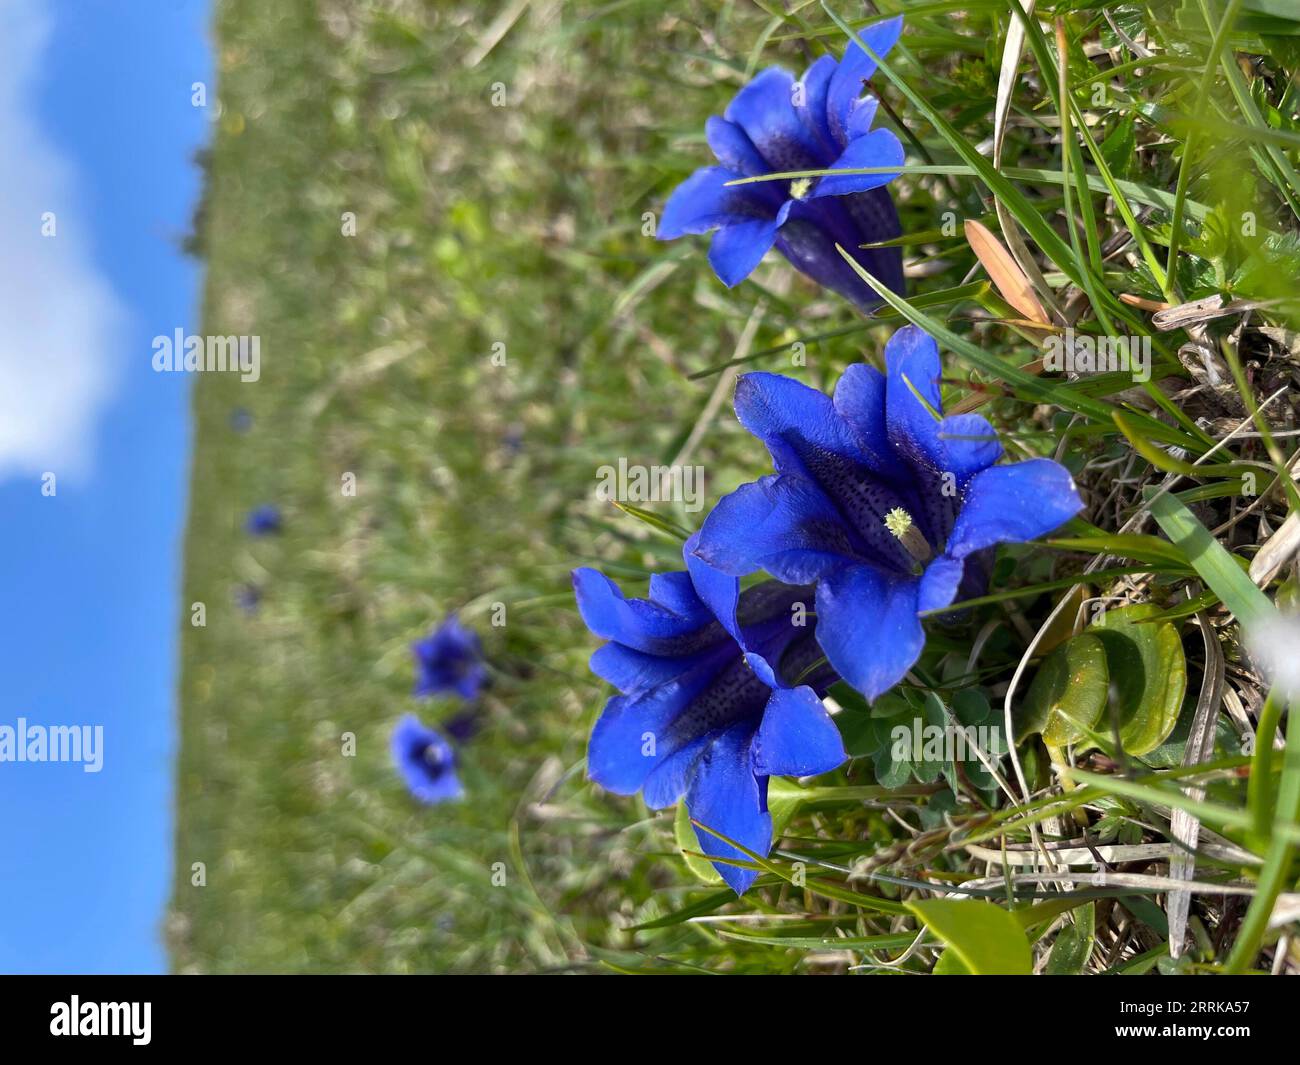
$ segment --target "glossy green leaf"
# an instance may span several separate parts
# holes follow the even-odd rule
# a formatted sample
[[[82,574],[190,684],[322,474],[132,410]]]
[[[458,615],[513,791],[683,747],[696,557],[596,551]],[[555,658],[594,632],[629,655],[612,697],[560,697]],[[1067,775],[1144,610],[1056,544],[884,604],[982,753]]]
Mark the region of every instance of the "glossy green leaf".
[[[1007,911],[992,903],[974,900],[931,899],[906,903],[907,907],[941,940],[953,951],[967,972],[977,975],[1029,975],[1032,970],[1032,956],[1028,941],[1017,919]],[[950,975],[958,970],[947,968]]]
[[[945,766],[945,774],[951,786],[956,789],[963,778],[992,797],[998,787],[996,781],[971,746],[971,742],[978,744],[985,754],[996,763],[1008,750],[1004,734],[1000,709],[994,708],[984,694],[972,687],[955,691],[951,698],[951,709],[957,724],[969,730],[970,742],[966,744],[965,759],[955,758],[960,751],[954,749],[954,759]]]
[[[1105,612],[1083,635],[1094,635],[1103,645],[1112,688],[1114,720],[1118,722],[1121,743],[1128,754],[1140,756],[1158,748],[1176,727],[1181,709],[1187,681],[1186,660],[1177,628],[1169,621],[1140,622],[1160,612],[1155,604],[1139,604]],[[1110,731],[1110,718],[1106,718],[1100,731],[1108,735]]]
[[[1084,740],[1097,728],[1106,705],[1109,680],[1107,657],[1101,640],[1094,635],[1082,634],[1062,644],[1044,660],[1019,707],[1014,720],[1017,742],[1037,732],[1049,747],[1061,747]]]
[[[1045,971],[1049,975],[1077,975],[1082,974],[1091,955],[1095,941],[1095,904],[1089,903],[1074,912],[1072,922],[1065,925],[1052,945]]]

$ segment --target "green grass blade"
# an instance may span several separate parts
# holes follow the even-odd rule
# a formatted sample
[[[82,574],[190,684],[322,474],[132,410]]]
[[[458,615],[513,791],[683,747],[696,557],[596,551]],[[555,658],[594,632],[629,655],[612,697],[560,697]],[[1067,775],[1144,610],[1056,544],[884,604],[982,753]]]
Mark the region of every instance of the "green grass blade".
[[[1267,597],[1250,579],[1240,562],[1224,548],[1181,502],[1168,493],[1157,494],[1153,488],[1146,492],[1148,505],[1155,520],[1174,545],[1181,549],[1196,572],[1247,629],[1277,618],[1277,611]]]

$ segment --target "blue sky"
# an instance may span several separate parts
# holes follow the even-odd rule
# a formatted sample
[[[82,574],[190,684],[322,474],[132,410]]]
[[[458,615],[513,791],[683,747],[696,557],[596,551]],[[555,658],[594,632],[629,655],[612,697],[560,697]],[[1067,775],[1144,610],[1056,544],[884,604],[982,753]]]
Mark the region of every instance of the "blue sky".
[[[180,327],[197,334],[201,270],[177,251],[200,190],[193,152],[206,141],[210,112],[191,106],[191,83],[204,81],[214,102],[206,0],[7,0],[0,7],[0,287],[0,579],[5,609],[0,614],[0,727],[17,722],[104,726],[104,769],[95,775],[74,764],[0,764],[0,972],[146,972],[166,969],[160,928],[170,885],[180,571],[190,446],[188,377],[151,372],[151,339]],[[44,473],[56,474],[57,495],[42,495]],[[41,235],[45,212],[53,212],[54,236]]]

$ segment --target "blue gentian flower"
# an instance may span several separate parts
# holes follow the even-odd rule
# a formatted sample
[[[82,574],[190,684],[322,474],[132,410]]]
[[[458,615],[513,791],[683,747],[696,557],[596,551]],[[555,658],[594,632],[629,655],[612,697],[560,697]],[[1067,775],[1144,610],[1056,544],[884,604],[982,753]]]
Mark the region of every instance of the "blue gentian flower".
[[[806,170],[901,167],[905,155],[899,139],[888,129],[871,129],[879,101],[863,92],[864,81],[873,75],[877,64],[853,41],[840,62],[827,54],[815,62],[798,82],[783,68],[764,69],[736,95],[721,117],[709,117],[705,135],[719,165],[697,170],[669,196],[656,236],[663,241],[716,229],[708,256],[716,274],[729,288],[748,277],[773,245],[801,272],[867,310],[881,301],[835,250],[837,242],[869,272],[897,292],[903,289],[902,255],[899,248],[862,250],[859,245],[894,238],[902,234],[897,214],[886,186],[898,172],[768,181],[736,186],[727,183],[743,177]],[[890,51],[902,31],[901,17],[872,26],[860,35],[879,57]]]
[[[487,678],[487,672],[483,661],[481,647],[477,634],[461,625],[455,614],[450,614],[441,626],[424,639],[411,644],[417,668],[417,677],[414,692],[415,696],[430,696],[453,692],[466,700],[476,699]]]
[[[412,796],[423,803],[432,804],[462,798],[463,792],[456,770],[456,757],[454,751],[438,732],[424,725],[415,715],[407,714],[399,721],[392,734],[391,745],[393,760]]]
[[[282,527],[282,517],[280,509],[273,504],[266,504],[257,507],[250,512],[246,520],[246,530],[249,535],[257,537],[270,535],[280,532]]]
[[[592,633],[609,641],[592,655],[591,669],[622,692],[608,701],[594,729],[588,749],[588,777],[618,795],[641,792],[651,808],[670,807],[684,796],[691,817],[764,856],[772,844],[772,823],[767,808],[767,786],[770,775],[806,776],[830,771],[847,760],[839,732],[818,696],[835,680],[803,619],[799,604],[808,602],[812,590],[769,581],[739,593],[739,581],[710,568],[697,556],[695,536],[684,546],[687,570],[653,575],[647,599],[626,599],[613,582],[592,568],[574,570],[573,580],[579,612]],[[741,852],[706,832],[696,832],[702,852],[712,857],[747,860]],[[758,876],[755,871],[715,862],[718,873],[740,895]]]
[[[832,667],[871,701],[902,679],[921,654],[925,639],[918,613],[950,605],[960,590],[963,599],[983,593],[994,544],[1026,541],[1055,530],[1083,507],[1068,470],[1046,458],[995,466],[1003,451],[990,424],[979,414],[941,417],[939,352],[933,339],[912,325],[895,333],[885,348],[887,375],[863,363],[847,367],[831,397],[782,375],[754,373],[743,376],[736,387],[735,410],[741,423],[768,446],[777,472],[724,496],[702,526],[697,547],[699,557],[725,573],[739,576],[762,570],[784,582],[815,585],[816,636]]]
[[[443,723],[443,727],[447,733],[456,743],[464,745],[474,738],[479,732],[482,726],[481,713],[475,708],[471,707],[456,714]]]
[[[249,583],[241,583],[235,587],[234,594],[235,604],[245,613],[251,615],[256,613],[260,605],[262,594],[261,590],[257,585]]]

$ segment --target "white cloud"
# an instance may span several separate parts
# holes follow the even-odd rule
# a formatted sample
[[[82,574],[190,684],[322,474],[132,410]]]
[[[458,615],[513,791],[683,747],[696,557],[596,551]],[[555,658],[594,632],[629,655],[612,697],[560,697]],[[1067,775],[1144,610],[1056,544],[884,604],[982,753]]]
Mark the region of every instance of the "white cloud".
[[[6,0],[0,8],[0,482],[13,475],[72,474],[88,471],[93,459],[96,423],[118,380],[119,357],[114,353],[125,315],[112,290],[93,264],[89,218],[79,202],[74,170],[35,122],[37,79],[50,38],[51,21],[37,0]],[[53,212],[56,236],[42,236],[42,220],[46,212]]]

